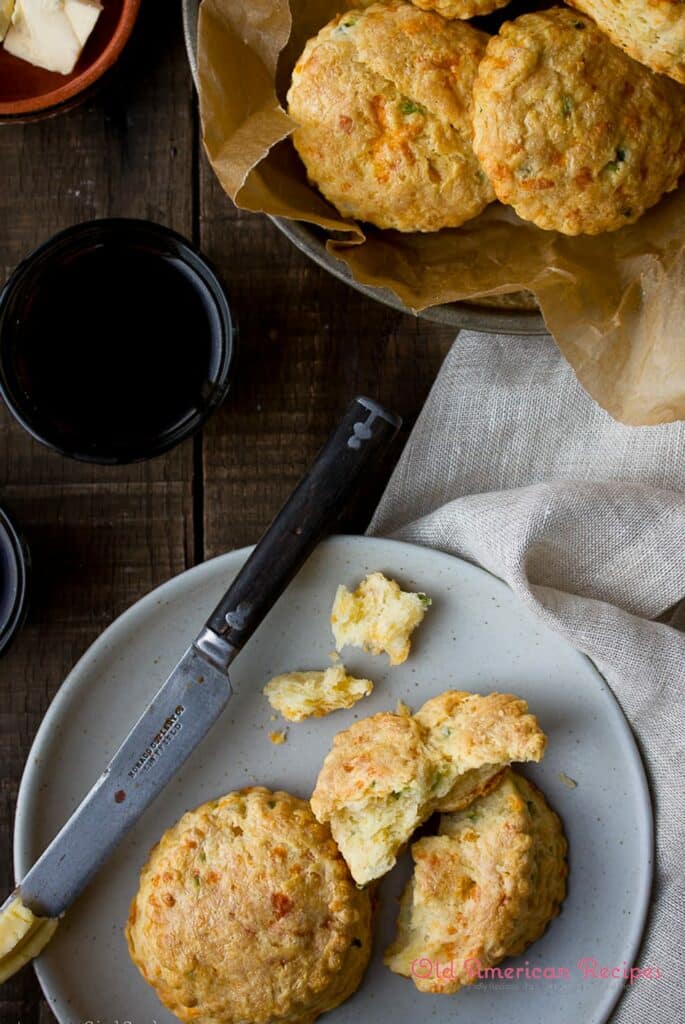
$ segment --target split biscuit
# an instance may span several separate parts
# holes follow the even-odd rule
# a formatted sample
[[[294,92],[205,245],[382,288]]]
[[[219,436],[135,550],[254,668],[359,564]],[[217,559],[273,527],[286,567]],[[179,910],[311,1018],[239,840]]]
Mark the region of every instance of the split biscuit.
[[[495,789],[462,812],[442,817],[439,835],[422,838],[411,847],[415,871],[401,898],[397,937],[385,953],[385,962],[393,972],[412,978],[419,991],[440,994],[453,993],[477,980],[479,971],[496,965],[505,957],[518,955],[544,932],[549,922],[558,914],[566,889],[566,842],[558,816],[550,809],[540,791],[510,768]]]

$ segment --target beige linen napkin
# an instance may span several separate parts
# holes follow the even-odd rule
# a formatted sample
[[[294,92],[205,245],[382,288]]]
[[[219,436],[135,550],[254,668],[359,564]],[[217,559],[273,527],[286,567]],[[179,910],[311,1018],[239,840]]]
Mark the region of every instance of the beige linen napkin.
[[[528,608],[593,659],[615,693],[637,737],[647,769],[656,817],[657,852],[652,911],[638,963],[655,964],[664,974],[658,982],[636,985],[620,1001],[612,1019],[619,1024],[645,1024],[646,1020],[673,1023],[685,1019],[682,946],[685,935],[685,634],[670,625],[653,621],[685,598],[685,422],[635,429],[616,423],[588,397],[549,337],[498,337],[462,332],[451,349],[368,531],[432,547],[469,559],[505,580]]]

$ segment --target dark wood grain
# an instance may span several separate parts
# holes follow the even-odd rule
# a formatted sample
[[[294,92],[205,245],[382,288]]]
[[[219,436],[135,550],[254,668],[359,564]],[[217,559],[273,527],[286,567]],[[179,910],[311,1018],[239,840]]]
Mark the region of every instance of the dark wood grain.
[[[231,395],[205,429],[203,452],[205,557],[255,541],[299,479],[351,397],[360,392],[382,401],[404,418],[405,428],[387,462],[343,521],[340,529],[363,530],[411,426],[423,403],[453,337],[453,331],[394,311],[373,301],[326,273],[296,250],[268,219],[236,211],[202,160],[200,242],[223,278],[240,332],[239,364]]]
[[[198,240],[223,277],[240,331],[239,360],[231,393],[202,436],[153,462],[113,469],[76,464],[47,451],[26,436],[0,408],[0,498],[24,528],[35,562],[33,601],[28,625],[0,664],[0,757],[3,765],[0,807],[0,884],[4,893],[11,887],[11,829],[19,779],[31,742],[52,695],[72,665],[107,624],[146,591],[200,559],[255,541],[296,483],[352,395],[363,392],[382,401],[405,418],[404,436],[341,522],[341,530],[363,530],[452,339],[451,331],[381,307],[325,273],[296,251],[267,219],[237,212],[216,183],[200,151],[193,94],[183,51],[178,11],[162,0],[146,0],[135,38],[116,77],[88,105],[53,121],[0,129],[2,271],[6,276],[24,253],[59,228],[93,217],[117,215],[149,217]],[[27,969],[0,993],[0,1024],[50,1024],[54,1019]]]
[[[193,441],[156,461],[129,467],[95,467],[66,460],[30,440],[4,409],[0,410],[0,498],[23,528],[33,556],[33,597],[28,625],[0,663],[0,759],[2,766],[0,813],[0,884],[3,894],[11,889],[11,827],[19,779],[33,737],[50,700],[67,672],[103,628],[146,591],[193,563]],[[196,130],[192,90],[182,45],[178,12],[171,18],[165,0],[146,0],[137,30],[118,72],[89,104],[51,121],[0,128],[2,268],[5,277],[23,254],[57,230],[75,222],[101,216],[130,216],[157,219],[188,235],[192,233]],[[54,1019],[42,999],[32,971],[25,970],[0,993],[0,1021],[45,1024]]]

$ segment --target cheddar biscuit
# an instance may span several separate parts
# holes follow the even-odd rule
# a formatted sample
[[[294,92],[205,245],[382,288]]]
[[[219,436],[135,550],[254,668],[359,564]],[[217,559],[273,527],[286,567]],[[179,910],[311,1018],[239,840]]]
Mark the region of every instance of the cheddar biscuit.
[[[675,188],[685,167],[685,91],[680,85],[643,67],[614,46],[590,19],[568,8],[526,14],[503,25],[498,36],[490,39],[474,85],[474,148],[500,200],[513,206],[517,214],[541,227],[569,235],[601,233],[633,223],[665,193]]]
[[[473,80],[488,37],[468,24],[451,22],[398,0],[340,14],[308,42],[295,68],[288,96],[288,112],[296,126],[292,138],[311,180],[342,215],[401,231],[429,232],[460,224],[480,213],[495,196],[473,152],[471,118]]]
[[[188,812],[162,836],[141,873],[139,890],[132,903],[126,933],[131,958],[162,1001],[180,1020],[214,1024],[312,1022],[319,1014],[340,1004],[358,987],[371,950],[371,910],[369,896],[355,886],[327,828],[317,823],[307,802],[285,793],[257,787],[235,792]]]
[[[486,696],[453,689],[430,699],[417,711],[415,718],[426,730],[429,753],[443,777],[442,796],[434,809],[444,811],[457,810],[468,805],[472,799],[489,791],[496,783],[504,768],[513,762],[539,762],[545,753],[546,738],[535,716],[529,713],[526,701],[510,694],[492,693]]]
[[[359,721],[335,736],[332,749],[325,759],[310,802],[317,819],[328,824],[356,882],[362,885],[387,873],[414,831],[436,810],[455,810],[465,807],[497,785],[511,761],[541,760],[547,742],[534,716],[528,714],[526,702],[510,695],[492,694],[485,696],[458,691],[449,691],[427,702],[416,714],[383,712]]]
[[[435,778],[435,768],[426,751],[423,728],[409,715],[383,712],[357,722],[335,736],[332,749],[324,760],[310,803],[318,821],[327,822],[356,882],[363,885],[381,876],[391,869],[399,852],[417,827],[430,813],[431,788]]]
[[[411,847],[415,869],[401,899],[397,937],[384,956],[391,971],[411,978],[419,991],[442,994],[453,993],[476,980],[478,971],[495,965],[508,956],[518,955],[541,934],[557,914],[565,895],[566,843],[558,816],[550,809],[541,793],[521,776],[508,768],[497,788],[462,812],[442,817],[439,835],[422,838]],[[416,963],[429,969],[416,971]],[[432,969],[437,964],[443,967],[442,972]]]
[[[614,43],[633,58],[657,72],[667,75],[685,85],[685,5],[682,0],[569,0],[571,5],[589,15]]]

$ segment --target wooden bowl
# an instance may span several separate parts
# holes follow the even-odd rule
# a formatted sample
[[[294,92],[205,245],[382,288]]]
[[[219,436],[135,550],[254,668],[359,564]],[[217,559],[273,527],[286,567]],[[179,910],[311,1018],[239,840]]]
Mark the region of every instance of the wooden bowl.
[[[139,11],[141,0],[102,0],[103,10],[73,72],[66,76],[36,67],[7,53],[4,48],[0,46],[0,121],[15,121],[56,114],[64,107],[70,107],[78,96],[86,92],[116,62],[131,34]]]

